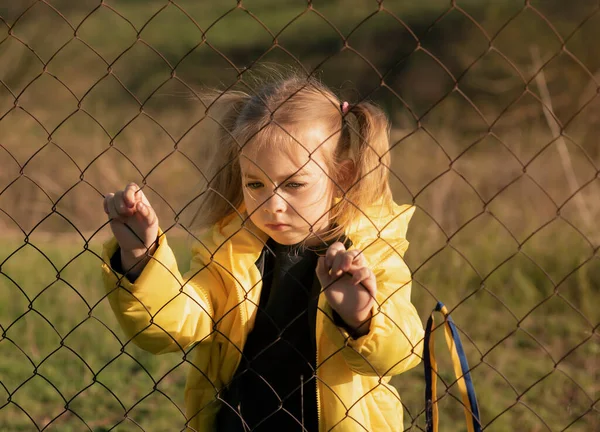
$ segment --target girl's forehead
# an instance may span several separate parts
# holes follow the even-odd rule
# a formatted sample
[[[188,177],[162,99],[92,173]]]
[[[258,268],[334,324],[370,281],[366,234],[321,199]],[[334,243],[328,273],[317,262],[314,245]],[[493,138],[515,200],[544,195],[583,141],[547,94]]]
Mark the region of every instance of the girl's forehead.
[[[275,123],[271,123],[249,139],[242,148],[241,153],[247,155],[253,155],[260,152],[281,150],[287,154],[291,159],[302,159],[321,152],[327,147],[332,147],[329,145],[332,140],[325,131],[323,126],[319,124],[312,125],[300,124],[281,125]]]
[[[259,176],[264,174],[276,178],[294,175],[296,174],[317,175],[323,174],[325,167],[320,152],[310,153],[301,147],[271,147],[263,146],[257,151],[252,151],[252,148],[244,149],[240,155],[240,164],[243,174]]]
[[[284,164],[288,168],[295,165],[298,170],[304,167],[319,168],[312,165],[323,165],[323,160],[330,147],[327,138],[321,127],[310,127],[295,136],[285,131],[271,130],[266,133],[260,133],[244,146],[240,153],[240,163],[243,170],[255,168],[265,169],[271,165],[279,165]]]

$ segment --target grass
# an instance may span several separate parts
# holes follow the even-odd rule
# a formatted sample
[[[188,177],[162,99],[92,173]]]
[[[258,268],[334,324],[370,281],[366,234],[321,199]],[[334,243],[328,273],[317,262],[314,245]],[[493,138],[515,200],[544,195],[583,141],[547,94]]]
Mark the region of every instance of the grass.
[[[22,244],[21,249],[3,264],[0,314],[4,336],[0,344],[0,372],[4,401],[10,392],[11,403],[0,410],[0,426],[2,430],[25,431],[40,429],[60,414],[50,430],[71,431],[89,430],[99,431],[108,430],[123,420],[125,412],[148,430],[169,430],[181,418],[177,406],[181,407],[185,377],[184,366],[167,373],[181,361],[174,356],[154,357],[125,342],[106,300],[98,279],[99,244],[85,252],[80,244],[62,243],[59,248],[47,243],[39,243],[35,246]],[[132,422],[126,421],[114,430],[139,430]],[[12,247],[4,245],[2,254],[5,258]],[[152,391],[155,385],[165,396]],[[60,279],[56,279],[57,271],[56,266],[60,272]],[[35,277],[29,276],[35,267]],[[24,265],[32,265],[29,270]]]
[[[179,355],[152,356],[127,343],[105,299],[99,276],[100,241],[92,241],[86,250],[83,241],[63,240],[48,242],[34,233],[28,242],[5,242],[1,249],[0,316],[3,336],[0,340],[0,402],[0,426],[2,430],[18,431],[45,430],[78,431],[91,429],[95,431],[180,430],[183,426],[183,392],[186,368]],[[438,298],[450,307],[467,350],[486,431],[529,430],[561,430],[574,421],[569,430],[580,431],[592,430],[598,426],[598,412],[589,410],[598,394],[597,363],[600,346],[596,327],[600,316],[593,306],[600,284],[600,266],[598,253],[558,231],[529,247],[524,248],[482,282],[465,260],[449,246],[433,260],[440,261],[415,271],[413,299],[424,321]],[[423,428],[423,375],[420,367],[393,379],[406,405],[406,427]],[[461,430],[462,411],[455,399],[447,395],[441,401],[442,430]],[[472,246],[492,268],[501,259],[495,246],[503,240],[489,238],[485,247]],[[442,379],[447,384],[452,383],[451,369],[442,340],[438,338],[438,354]],[[174,236],[172,241],[183,271],[189,258],[185,240]],[[551,269],[552,274],[571,275],[562,279],[552,279],[541,268]],[[419,234],[411,230],[413,249],[418,249]],[[557,247],[570,251],[568,259],[554,252]],[[408,261],[414,268],[416,256],[409,254]],[[457,395],[455,386],[451,386],[449,394]]]

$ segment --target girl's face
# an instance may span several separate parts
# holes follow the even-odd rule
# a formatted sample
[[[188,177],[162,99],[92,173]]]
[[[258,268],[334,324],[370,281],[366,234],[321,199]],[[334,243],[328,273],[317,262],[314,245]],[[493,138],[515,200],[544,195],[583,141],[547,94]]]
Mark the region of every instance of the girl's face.
[[[328,228],[330,223],[329,214],[332,204],[334,185],[329,176],[327,166],[321,155],[328,152],[325,148],[313,153],[310,157],[307,151],[298,145],[298,150],[283,150],[264,147],[258,151],[252,151],[252,147],[241,153],[240,160],[244,200],[251,221],[261,230],[278,243],[286,245],[296,244],[306,239],[306,244],[318,244],[320,240],[314,233],[320,234]]]

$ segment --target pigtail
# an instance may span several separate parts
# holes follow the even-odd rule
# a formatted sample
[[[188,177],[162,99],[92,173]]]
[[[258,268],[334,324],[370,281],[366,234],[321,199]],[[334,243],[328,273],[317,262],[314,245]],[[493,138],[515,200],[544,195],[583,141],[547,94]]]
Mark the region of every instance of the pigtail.
[[[212,226],[237,210],[243,202],[243,197],[239,159],[239,144],[235,138],[234,133],[239,115],[250,98],[246,93],[233,91],[222,94],[214,92],[213,101],[208,107],[205,120],[211,123],[204,137],[211,148],[211,156],[207,158],[207,164],[203,167],[206,183],[199,198],[201,202],[197,211],[191,222],[192,228],[198,231]]]
[[[391,200],[391,193],[389,183],[389,173],[388,168],[390,164],[389,139],[389,124],[385,113],[379,108],[367,102],[363,102],[351,108],[351,112],[355,115],[358,125],[358,149],[356,162],[356,184],[355,189],[362,194],[371,196],[376,200],[382,199],[386,201]]]
[[[381,204],[385,206],[391,206],[393,202],[389,181],[390,154],[389,149],[389,123],[385,114],[381,109],[368,102],[362,102],[351,107],[344,118],[341,137],[343,141],[349,140],[345,147],[349,148],[354,164],[353,176],[344,182],[347,186],[345,193],[334,212],[337,216],[337,223],[342,226],[347,226],[362,214],[361,210],[374,204]],[[349,118],[351,114],[354,119]]]

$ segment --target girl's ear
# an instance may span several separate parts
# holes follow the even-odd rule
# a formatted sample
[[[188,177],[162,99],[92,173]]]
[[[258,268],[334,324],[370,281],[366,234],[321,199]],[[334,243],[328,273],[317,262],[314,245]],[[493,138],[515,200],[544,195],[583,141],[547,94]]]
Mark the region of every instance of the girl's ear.
[[[353,160],[349,159],[345,159],[339,163],[338,168],[338,174],[336,196],[339,197],[346,193],[351,186],[355,176],[355,164]]]

